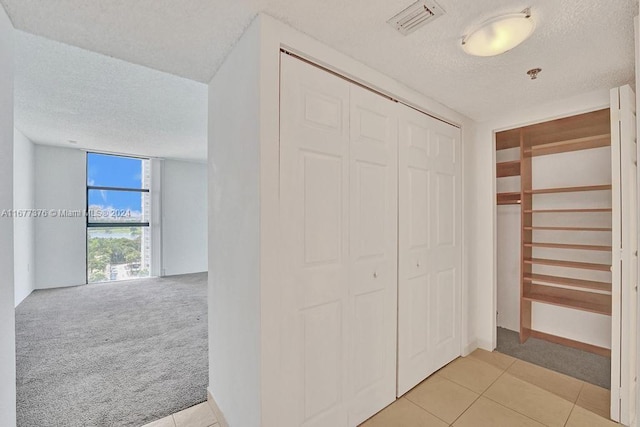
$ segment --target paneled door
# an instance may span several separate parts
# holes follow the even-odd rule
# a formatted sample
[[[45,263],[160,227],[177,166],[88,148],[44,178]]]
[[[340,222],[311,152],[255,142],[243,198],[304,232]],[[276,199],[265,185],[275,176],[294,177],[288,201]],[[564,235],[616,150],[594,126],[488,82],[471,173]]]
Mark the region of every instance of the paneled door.
[[[394,400],[395,375],[397,263],[397,122],[394,103],[314,66],[284,54],[281,58],[280,193],[282,252],[282,308],[281,349],[284,408],[281,427],[355,426]]]
[[[460,355],[461,233],[461,192],[460,129],[399,104],[399,273],[398,314],[398,366],[397,395],[401,396],[432,373]]]
[[[349,343],[349,426],[356,426],[395,400],[396,367],[397,291],[397,160],[398,121],[395,102],[351,83],[350,88],[350,230],[350,266],[349,289],[350,328]]]

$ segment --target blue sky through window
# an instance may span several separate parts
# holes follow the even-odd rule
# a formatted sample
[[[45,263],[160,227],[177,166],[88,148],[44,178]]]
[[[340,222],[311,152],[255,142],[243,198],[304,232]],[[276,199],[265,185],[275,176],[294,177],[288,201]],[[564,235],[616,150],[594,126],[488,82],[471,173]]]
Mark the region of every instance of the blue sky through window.
[[[142,188],[142,165],[144,160],[140,159],[117,156],[92,153],[87,153],[87,185],[94,186],[129,188]],[[89,190],[89,206],[99,206],[103,208],[126,209],[139,213],[142,209],[141,193],[137,192],[132,192],[101,190]]]

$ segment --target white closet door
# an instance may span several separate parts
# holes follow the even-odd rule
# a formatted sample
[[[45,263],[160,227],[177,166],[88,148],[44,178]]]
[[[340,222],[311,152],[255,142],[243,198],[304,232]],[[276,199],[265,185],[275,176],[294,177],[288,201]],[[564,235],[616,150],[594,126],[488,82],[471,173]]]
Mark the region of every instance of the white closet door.
[[[282,321],[281,349],[286,413],[282,414],[282,427],[315,426],[355,426],[394,401],[396,376],[397,282],[397,119],[394,103],[302,61],[283,54],[281,65],[281,228],[283,242]]]
[[[282,54],[281,59],[281,130],[280,153],[281,229],[283,246],[282,297],[283,326],[281,339],[283,395],[282,427],[307,427],[346,426],[347,363],[349,284],[349,88],[348,82],[289,56]]]
[[[460,135],[459,129],[399,104],[400,115],[399,142],[399,281],[398,308],[398,373],[397,396],[402,395],[435,371],[460,355],[461,218],[461,196]]]
[[[356,85],[351,84],[350,113],[350,259],[349,304],[350,315],[349,358],[350,397],[349,426],[356,426],[395,400],[396,368],[397,296],[397,153],[398,123],[395,103]]]
[[[612,184],[612,242],[613,246],[612,267],[612,351],[611,418],[629,426],[636,416],[637,380],[637,368],[636,364],[638,299],[637,291],[638,279],[638,242],[637,238],[638,224],[637,197],[637,143],[635,94],[628,85],[611,90]]]

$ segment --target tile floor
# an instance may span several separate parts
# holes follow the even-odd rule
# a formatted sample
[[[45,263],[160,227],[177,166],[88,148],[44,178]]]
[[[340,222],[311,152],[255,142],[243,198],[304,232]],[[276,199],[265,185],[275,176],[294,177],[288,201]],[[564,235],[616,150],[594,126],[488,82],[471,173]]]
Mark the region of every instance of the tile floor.
[[[388,407],[364,423],[359,427],[557,427],[605,427],[618,425],[608,419],[610,391],[500,353],[477,350],[469,356],[455,360],[424,381]],[[215,416],[206,402],[149,424],[143,427],[218,427]]]
[[[145,425],[144,427],[219,427],[215,416],[208,403],[204,402],[156,421]]]
[[[540,426],[559,427],[605,427],[618,425],[608,419],[610,391],[500,353],[477,350],[469,356],[453,361],[366,422],[360,427],[493,427]]]

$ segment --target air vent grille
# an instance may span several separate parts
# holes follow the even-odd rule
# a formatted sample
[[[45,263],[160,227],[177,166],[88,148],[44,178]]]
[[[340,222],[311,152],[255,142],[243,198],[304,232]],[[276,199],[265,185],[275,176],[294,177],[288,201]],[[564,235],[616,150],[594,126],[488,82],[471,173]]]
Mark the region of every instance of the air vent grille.
[[[419,0],[396,15],[387,21],[391,25],[404,35],[408,35],[427,23],[444,14],[445,12],[434,0]]]

